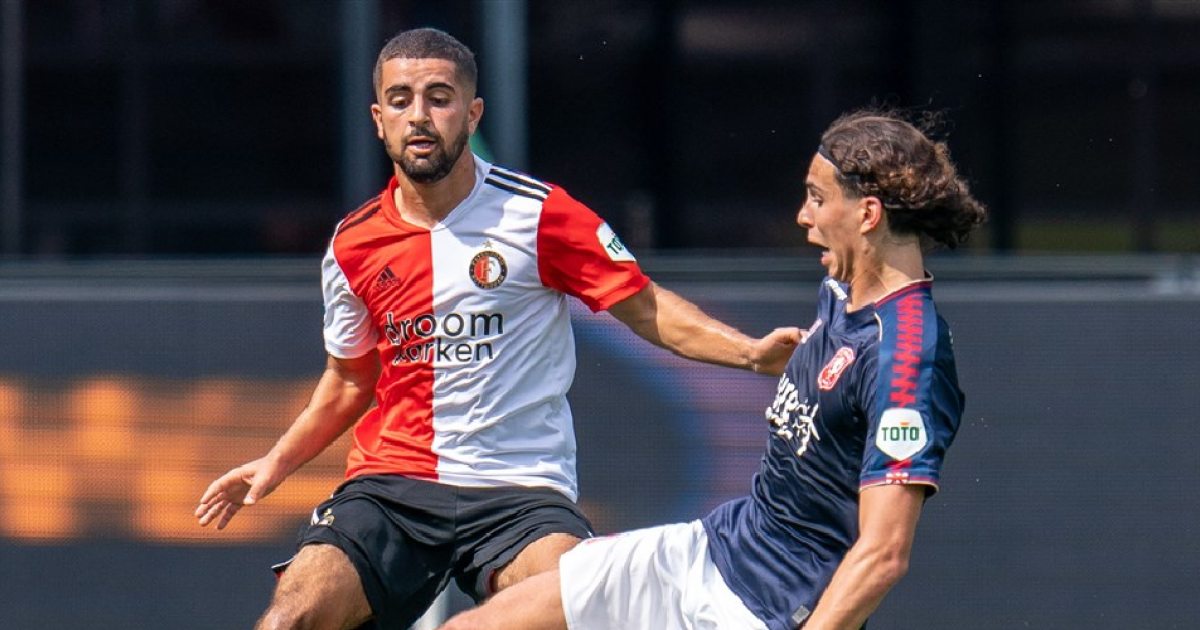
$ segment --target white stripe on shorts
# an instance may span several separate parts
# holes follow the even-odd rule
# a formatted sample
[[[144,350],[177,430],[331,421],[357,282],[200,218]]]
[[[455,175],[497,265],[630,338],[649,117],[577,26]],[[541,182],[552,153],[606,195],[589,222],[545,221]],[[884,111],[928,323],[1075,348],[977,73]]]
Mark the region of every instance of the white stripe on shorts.
[[[560,583],[565,617],[569,630],[606,630],[612,628],[631,630],[766,630],[766,625],[749,611],[737,595],[732,592],[709,557],[706,533],[698,520],[689,523],[668,525],[586,540],[560,559]]]

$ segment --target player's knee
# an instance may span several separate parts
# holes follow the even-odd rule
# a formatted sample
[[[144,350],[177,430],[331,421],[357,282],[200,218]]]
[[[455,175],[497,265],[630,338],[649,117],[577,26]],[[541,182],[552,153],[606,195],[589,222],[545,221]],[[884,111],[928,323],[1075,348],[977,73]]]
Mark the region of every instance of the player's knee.
[[[301,628],[300,621],[295,615],[287,611],[282,610],[275,606],[271,606],[261,617],[255,627],[255,630],[288,630]]]

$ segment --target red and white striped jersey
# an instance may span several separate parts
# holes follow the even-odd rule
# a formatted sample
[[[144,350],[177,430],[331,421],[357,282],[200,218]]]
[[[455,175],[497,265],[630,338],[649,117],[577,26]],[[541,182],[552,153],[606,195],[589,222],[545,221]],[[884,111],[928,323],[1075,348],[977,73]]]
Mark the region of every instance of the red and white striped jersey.
[[[594,311],[604,310],[643,289],[650,282],[607,224],[561,189],[475,158],[476,183],[470,195],[432,230],[404,222],[394,204],[395,177],[380,194],[341,221],[322,264],[325,311],[324,335],[327,352],[338,358],[354,358],[378,347],[384,367],[376,389],[377,405],[357,423],[347,465],[347,478],[370,474],[398,474],[464,486],[520,485],[550,487],[577,498],[576,449],[571,413],[566,397],[575,373],[575,352],[566,295],[578,297]]]

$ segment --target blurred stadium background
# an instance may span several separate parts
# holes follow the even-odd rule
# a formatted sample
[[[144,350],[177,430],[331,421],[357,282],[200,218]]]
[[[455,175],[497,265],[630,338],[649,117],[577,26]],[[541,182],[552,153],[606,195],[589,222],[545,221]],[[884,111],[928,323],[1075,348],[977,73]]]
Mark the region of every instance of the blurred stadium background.
[[[210,478],[266,451],[305,402],[322,364],[318,260],[339,216],[381,188],[390,168],[369,124],[370,72],[380,44],[400,28],[428,25],[449,30],[477,51],[486,106],[479,152],[564,186],[608,219],[656,279],[751,333],[809,322],[820,268],[792,220],[817,135],[837,113],[875,101],[946,112],[950,146],[994,216],[966,250],[932,259],[940,307],[953,326],[969,408],[940,493],[926,508],[910,575],[884,604],[871,629],[1200,628],[1200,504],[1192,492],[1200,471],[1192,437],[1200,403],[1200,176],[1200,0],[904,1],[416,0],[0,0],[0,628],[250,627],[274,586],[267,565],[287,557],[306,512],[341,479],[344,444],[333,447],[222,533],[199,529],[190,513]],[[610,318],[575,309],[581,366],[571,398],[577,415],[584,504],[603,532],[686,519],[746,490],[764,440],[762,411],[775,389],[772,380],[674,360],[638,341]]]

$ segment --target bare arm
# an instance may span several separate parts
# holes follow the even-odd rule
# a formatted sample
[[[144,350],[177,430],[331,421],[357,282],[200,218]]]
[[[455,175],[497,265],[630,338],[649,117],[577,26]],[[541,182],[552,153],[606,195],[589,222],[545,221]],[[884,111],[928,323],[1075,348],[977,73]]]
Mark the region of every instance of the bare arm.
[[[612,306],[608,311],[641,337],[680,356],[699,361],[777,375],[781,373],[800,339],[800,331],[796,328],[778,328],[761,339],[754,339],[707,315],[695,305],[674,293],[652,283],[632,296]]]
[[[243,505],[247,506],[268,495],[296,470],[315,457],[355,423],[369,406],[380,369],[378,352],[372,352],[363,357],[352,359],[328,358],[326,367],[309,403],[266,456],[233,469],[212,483],[205,492],[195,513],[201,527],[216,520],[218,529],[223,529]]]
[[[804,628],[808,630],[858,630],[892,587],[903,577],[907,570],[916,527],[927,489],[919,485],[882,485],[864,489],[860,497],[859,527],[860,535],[845,557]]]

